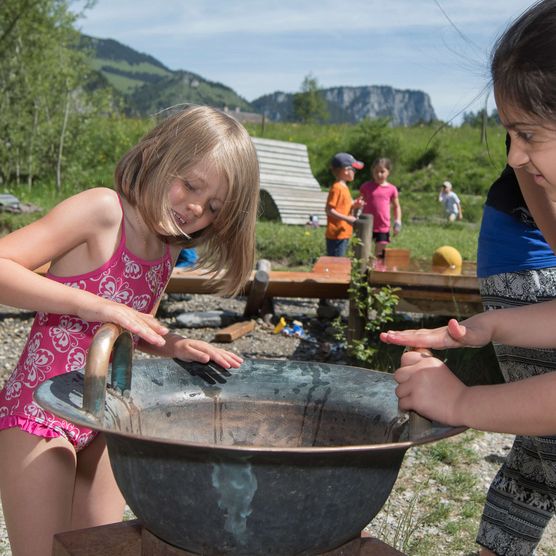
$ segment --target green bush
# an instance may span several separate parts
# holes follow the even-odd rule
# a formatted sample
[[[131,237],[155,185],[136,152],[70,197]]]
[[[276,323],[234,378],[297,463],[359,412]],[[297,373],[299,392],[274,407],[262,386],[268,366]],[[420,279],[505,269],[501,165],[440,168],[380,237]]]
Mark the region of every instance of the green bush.
[[[298,267],[309,269],[317,258],[325,254],[324,227],[315,228],[286,225],[275,222],[257,222],[256,239],[257,259],[268,259],[274,261],[276,270],[283,267],[293,268]]]

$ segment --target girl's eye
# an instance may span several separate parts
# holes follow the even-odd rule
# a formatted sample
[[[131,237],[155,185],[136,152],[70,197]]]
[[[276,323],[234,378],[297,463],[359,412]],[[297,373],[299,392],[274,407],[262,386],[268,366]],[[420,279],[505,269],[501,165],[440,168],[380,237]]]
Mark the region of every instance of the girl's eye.
[[[533,139],[533,133],[524,131],[517,131],[516,133],[517,137],[527,143],[532,141]]]
[[[184,180],[183,183],[184,187],[188,190],[190,191],[194,191],[194,189],[189,182],[188,182]]]

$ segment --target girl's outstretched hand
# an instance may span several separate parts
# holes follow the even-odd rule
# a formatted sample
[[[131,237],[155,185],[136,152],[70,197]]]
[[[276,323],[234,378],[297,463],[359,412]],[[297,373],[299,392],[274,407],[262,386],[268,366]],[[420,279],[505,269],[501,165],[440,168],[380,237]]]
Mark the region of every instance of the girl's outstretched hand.
[[[458,323],[457,319],[450,319],[447,326],[441,327],[434,329],[426,329],[395,331],[384,332],[380,334],[381,341],[392,344],[423,348],[442,349],[464,347],[479,347],[488,343],[490,340],[491,332],[484,327],[479,325],[481,321],[472,316],[463,323]]]
[[[468,389],[450,370],[443,362],[429,355],[414,351],[404,353],[401,360],[401,366],[394,374],[394,378],[398,384],[395,391],[399,399],[399,407],[403,410],[413,410],[429,419],[448,425],[457,426],[465,424],[462,417],[465,406],[464,397]]]
[[[149,344],[156,346],[164,346],[166,342],[164,337],[168,334],[169,330],[156,319],[153,315],[142,313],[125,305],[91,294],[86,293],[92,297],[85,303],[81,303],[76,315],[85,320],[91,322],[111,322],[118,325],[136,335]]]
[[[180,338],[175,344],[174,349],[174,356],[179,359],[186,361],[194,361],[202,363],[206,363],[213,361],[225,369],[234,368],[238,368],[244,360],[240,356],[234,353],[217,347],[204,341],[184,338]]]

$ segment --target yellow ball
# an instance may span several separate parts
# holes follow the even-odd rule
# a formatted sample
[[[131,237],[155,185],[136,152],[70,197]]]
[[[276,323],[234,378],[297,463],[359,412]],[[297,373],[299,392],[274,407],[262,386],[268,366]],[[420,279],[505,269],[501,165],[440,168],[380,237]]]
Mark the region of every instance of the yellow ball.
[[[463,260],[461,255],[458,250],[450,246],[442,246],[435,250],[433,254],[432,261],[432,266],[438,266],[452,268],[461,268]]]

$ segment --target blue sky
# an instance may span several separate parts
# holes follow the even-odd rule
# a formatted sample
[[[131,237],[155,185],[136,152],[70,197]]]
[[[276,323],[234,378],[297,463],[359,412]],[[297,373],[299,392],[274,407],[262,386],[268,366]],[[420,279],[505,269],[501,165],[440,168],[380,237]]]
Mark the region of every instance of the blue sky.
[[[529,0],[312,0],[114,0],[98,0],[77,24],[84,33],[101,38],[112,38],[142,52],[152,55],[172,70],[182,69],[196,73],[207,79],[225,84],[250,101],[262,95],[278,91],[297,92],[305,76],[312,74],[323,88],[337,86],[387,85],[401,89],[417,89],[428,93],[438,117],[458,123],[461,118],[457,113],[482,108],[486,96],[480,94],[488,83],[488,62],[491,46],[510,21],[531,4]],[[84,2],[77,0],[73,4],[76,9]],[[490,99],[489,111],[495,106]]]

